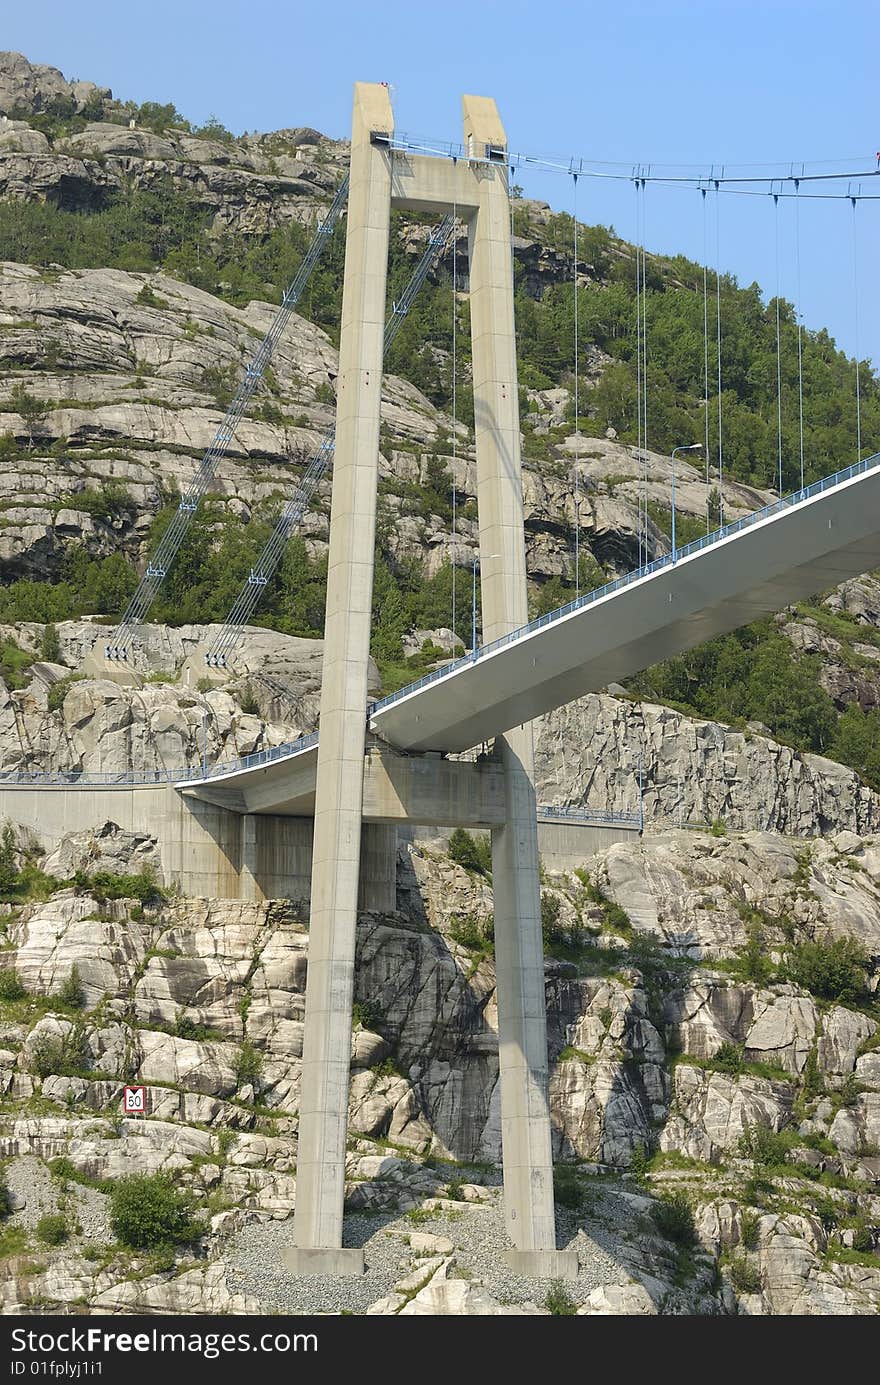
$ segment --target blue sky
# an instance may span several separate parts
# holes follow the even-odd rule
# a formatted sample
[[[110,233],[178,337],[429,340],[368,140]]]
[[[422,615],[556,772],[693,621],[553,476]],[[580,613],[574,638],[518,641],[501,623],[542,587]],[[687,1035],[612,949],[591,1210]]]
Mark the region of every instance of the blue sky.
[[[880,137],[876,98],[880,19],[878,0],[581,0],[540,4],[527,0],[446,0],[441,6],[337,0],[323,4],[261,0],[152,0],[144,7],[97,0],[34,0],[4,13],[0,43],[79,78],[110,85],[118,97],[172,101],[195,122],[214,114],[236,132],[308,124],[340,138],[348,131],[353,80],[391,82],[398,130],[447,141],[460,138],[460,94],[465,91],[496,96],[513,150],[623,165],[692,165],[702,169],[766,163],[768,175],[805,163],[857,171],[875,168]],[[860,203],[855,216],[861,267],[858,318],[853,277],[852,209],[847,201],[807,201],[800,203],[800,306],[807,326],[827,326],[843,348],[870,358],[880,367],[880,292],[875,264],[880,201]],[[718,243],[722,267],[772,293],[775,285],[774,214],[770,197],[720,197]],[[647,248],[702,257],[703,224],[698,191],[652,187],[646,194]],[[635,238],[635,196],[630,181],[580,180],[577,211],[582,220],[611,223],[620,234]],[[515,175],[527,194],[572,210],[572,178],[520,167]],[[780,203],[781,292],[795,299],[797,283],[793,202]],[[716,253],[716,214],[709,209],[709,262]],[[880,196],[880,178],[862,181],[862,190]]]

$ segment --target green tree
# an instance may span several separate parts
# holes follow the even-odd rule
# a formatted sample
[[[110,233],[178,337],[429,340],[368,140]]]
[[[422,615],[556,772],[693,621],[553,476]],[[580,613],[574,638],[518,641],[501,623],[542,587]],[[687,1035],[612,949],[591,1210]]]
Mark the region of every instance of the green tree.
[[[28,392],[23,384],[18,383],[13,386],[10,395],[10,403],[14,411],[22,417],[28,432],[28,451],[32,450],[36,431],[48,415],[49,409],[47,404]]]

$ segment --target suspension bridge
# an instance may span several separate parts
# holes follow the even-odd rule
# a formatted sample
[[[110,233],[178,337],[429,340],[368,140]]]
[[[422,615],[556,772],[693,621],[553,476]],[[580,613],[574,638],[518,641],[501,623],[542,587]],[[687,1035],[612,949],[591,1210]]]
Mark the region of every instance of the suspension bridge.
[[[579,592],[579,522],[575,527],[575,600],[533,622],[528,621],[511,239],[510,183],[516,162],[493,100],[464,97],[464,143],[440,148],[397,137],[386,87],[356,85],[350,168],[175,515],[114,632],[91,657],[92,671],[124,670],[161,588],[334,226],[346,210],[346,252],[335,429],[321,439],[204,660],[206,668],[227,668],[292,535],[332,468],[333,484],[320,732],[237,761],[147,777],[6,773],[0,790],[11,818],[83,823],[90,811],[131,823],[164,822],[179,864],[213,840],[245,894],[278,887],[280,856],[296,852],[311,896],[310,946],[298,1143],[296,1245],[286,1258],[294,1273],[360,1273],[363,1252],[342,1247],[348,1075],[357,908],[392,907],[396,830],[406,824],[487,827],[492,838],[506,1224],[517,1269],[539,1275],[574,1274],[577,1257],[556,1251],[550,1145],[537,823],[555,811],[535,804],[531,722],[542,713],[880,564],[880,454],[862,455],[859,365],[856,361],[857,448],[836,473],[806,486],[801,329],[798,323],[799,488],[784,497],[781,414],[776,502],[716,530],[683,548],[649,561],[646,477],[640,492],[639,564],[635,570],[591,592]],[[467,653],[377,702],[367,698],[383,357],[420,288],[462,223],[467,227],[483,633]],[[386,274],[392,206],[439,216],[408,287],[386,314]],[[748,179],[720,171],[688,180],[703,202],[725,189],[753,193],[762,180],[772,200],[832,195],[802,189],[830,178],[800,169],[781,179]],[[650,412],[645,250],[636,253],[637,459],[646,456]],[[716,272],[717,490],[723,481],[720,277]],[[580,445],[577,289],[578,219],[573,217],[575,457]],[[703,275],[706,495],[709,491],[709,278]],[[875,173],[840,173],[853,208],[868,195],[852,182]],[[565,170],[573,180],[611,175],[578,160]],[[655,175],[641,166],[628,174],[640,199]],[[482,746],[475,758],[449,758]]]

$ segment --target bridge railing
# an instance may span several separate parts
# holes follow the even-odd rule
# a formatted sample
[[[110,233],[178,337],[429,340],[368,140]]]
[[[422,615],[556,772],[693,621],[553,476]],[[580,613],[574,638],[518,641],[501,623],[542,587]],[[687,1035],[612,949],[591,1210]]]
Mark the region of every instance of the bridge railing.
[[[110,771],[60,770],[50,771],[24,770],[0,771],[0,785],[65,786],[99,787],[140,786],[202,782],[288,758],[318,743],[318,733],[314,732],[276,746],[229,761],[221,761],[209,766],[195,765],[171,769]]]
[[[538,821],[569,821],[582,825],[614,825],[639,829],[642,824],[641,815],[637,812],[628,812],[620,810],[591,809],[587,806],[582,807],[539,805],[537,809]]]
[[[681,547],[670,553],[607,583],[552,611],[431,672],[371,705],[368,716],[373,716],[423,688],[475,662],[483,656],[512,643],[649,575],[677,565],[682,559],[716,544],[773,515],[794,507],[833,487],[875,468],[880,464],[880,452],[869,457],[770,504]]]

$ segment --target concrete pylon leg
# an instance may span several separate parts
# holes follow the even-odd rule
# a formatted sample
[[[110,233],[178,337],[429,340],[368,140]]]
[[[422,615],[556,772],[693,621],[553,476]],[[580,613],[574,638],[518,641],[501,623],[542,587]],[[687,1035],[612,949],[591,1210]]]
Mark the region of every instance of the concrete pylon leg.
[[[341,1249],[342,1238],[352,1004],[361,835],[367,688],[371,618],[384,324],[391,199],[391,154],[371,141],[371,132],[392,133],[393,120],[387,87],[358,83],[355,89],[337,399],[337,415],[313,852],[311,913],[298,1140],[295,1246],[284,1260],[295,1273],[354,1274],[363,1271],[363,1251]]]
[[[255,815],[246,812],[241,818],[241,859],[239,877],[239,898],[244,901],[256,902],[264,898],[257,882],[257,823]]]
[[[569,1277],[577,1274],[577,1254],[556,1250],[549,1106],[545,1000],[532,729],[527,725],[496,738],[496,752],[505,767],[506,824],[492,833],[505,1214],[507,1229],[516,1248],[509,1257],[518,1270],[535,1275]],[[507,165],[487,163],[478,169],[479,209],[469,225],[471,319],[484,641],[494,639],[525,623],[528,617]],[[466,96],[463,101],[465,146],[478,159],[506,147],[506,136],[493,100]]]

